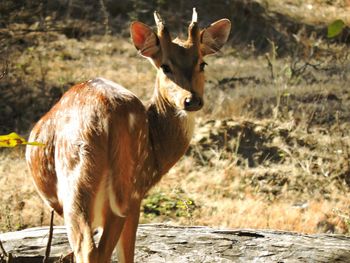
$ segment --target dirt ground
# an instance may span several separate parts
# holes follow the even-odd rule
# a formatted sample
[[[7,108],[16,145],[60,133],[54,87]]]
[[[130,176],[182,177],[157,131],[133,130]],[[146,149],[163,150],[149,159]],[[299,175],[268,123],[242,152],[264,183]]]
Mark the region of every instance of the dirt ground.
[[[266,228],[311,233],[350,233],[350,95],[349,84],[350,62],[350,35],[347,28],[335,39],[326,39],[326,26],[336,19],[341,19],[349,26],[350,5],[348,1],[284,1],[266,1],[237,1],[238,11],[234,11],[232,37],[221,53],[207,59],[205,107],[198,115],[194,138],[188,152],[149,194],[144,201],[141,222],[162,222],[185,225],[206,225],[225,228]],[[71,85],[100,75],[126,86],[145,101],[151,96],[155,73],[150,64],[138,55],[129,38],[126,17],[113,17],[109,23],[123,22],[126,26],[119,26],[118,32],[111,31],[103,24],[80,19],[61,20],[47,14],[40,23],[26,20],[26,9],[17,12],[17,18],[9,19],[0,30],[1,54],[3,70],[6,74],[0,81],[0,134],[16,131],[26,137],[37,119],[52,106]],[[37,195],[24,161],[24,148],[0,149],[0,232],[48,224],[50,212]],[[56,217],[56,224],[63,224],[62,220]],[[170,6],[163,16],[171,12]],[[239,24],[239,18],[246,19]],[[239,15],[242,9],[245,15]]]

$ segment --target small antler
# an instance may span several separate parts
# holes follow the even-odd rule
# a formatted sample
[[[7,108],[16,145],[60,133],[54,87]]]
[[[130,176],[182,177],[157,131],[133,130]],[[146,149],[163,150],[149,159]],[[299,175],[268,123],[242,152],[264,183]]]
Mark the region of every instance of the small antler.
[[[196,11],[196,8],[193,8],[192,21],[192,23],[196,23],[198,19],[198,15]]]
[[[170,34],[167,29],[165,25],[165,23],[163,19],[162,19],[160,15],[156,10],[154,13],[154,17],[157,27],[157,31],[158,37],[161,43],[166,43],[171,42],[171,38]]]
[[[197,37],[199,32],[197,20],[198,20],[198,15],[196,9],[197,8],[193,8],[192,20],[189,26],[188,31],[188,41],[193,44],[197,42]]]
[[[156,10],[154,13],[154,17],[157,27],[157,33],[159,38],[161,42],[167,42],[171,41],[171,37],[166,27],[165,28],[165,23],[163,19],[162,19],[160,15]]]
[[[158,31],[158,35],[162,35],[163,31],[165,27],[164,22],[160,15],[156,10],[154,13],[154,17],[157,27]]]

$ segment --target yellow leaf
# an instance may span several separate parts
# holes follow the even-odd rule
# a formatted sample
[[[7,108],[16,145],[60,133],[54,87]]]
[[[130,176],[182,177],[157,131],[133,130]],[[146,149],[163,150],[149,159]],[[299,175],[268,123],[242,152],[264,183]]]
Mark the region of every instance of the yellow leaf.
[[[13,132],[7,135],[0,135],[0,147],[15,147],[19,145],[23,145],[27,144],[29,145],[44,146],[44,144],[37,142],[28,142],[22,137],[17,134],[18,133]]]
[[[45,144],[38,142],[26,142],[27,145],[40,146],[45,146]]]

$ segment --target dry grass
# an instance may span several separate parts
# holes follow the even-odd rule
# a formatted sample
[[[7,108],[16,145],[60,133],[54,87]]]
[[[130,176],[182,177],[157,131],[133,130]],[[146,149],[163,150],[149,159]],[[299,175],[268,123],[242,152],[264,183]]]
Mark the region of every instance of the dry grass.
[[[2,194],[0,196],[0,229],[3,231],[12,231],[33,226],[47,225],[49,221],[49,216],[50,210],[43,203],[41,199],[36,192],[33,182],[28,172],[24,158],[24,153],[23,148],[19,148],[9,151],[2,151],[0,157],[0,182]],[[62,220],[55,222],[62,225]]]
[[[349,233],[349,212],[350,204],[349,199],[348,172],[347,161],[350,144],[345,137],[328,133],[324,130],[315,129],[309,133],[302,126],[294,126],[284,122],[267,120],[259,121],[255,120],[251,130],[242,128],[247,126],[246,120],[238,119],[238,121],[221,121],[202,123],[198,129],[191,152],[176,165],[162,181],[151,193],[163,193],[182,192],[182,198],[186,197],[196,203],[196,209],[187,216],[174,220],[180,224],[204,225],[234,228],[268,228],[310,233],[328,232]],[[248,163],[243,157],[248,142],[258,137],[262,139],[262,144],[256,144],[256,152],[250,155],[262,156],[267,153],[266,158],[257,165]],[[227,145],[231,144],[234,151],[228,146],[220,145],[221,133],[224,137],[226,131]],[[174,218],[168,217],[159,217],[160,221],[171,219],[173,223]],[[280,158],[272,155],[275,146]],[[242,138],[233,133],[237,129],[241,132]],[[341,128],[345,132],[350,128],[346,125]]]
[[[163,194],[175,202],[175,208],[183,213],[176,214],[161,210],[159,216],[150,217],[144,212],[140,222],[170,222],[174,224],[203,225],[236,228],[267,228],[311,233],[322,232],[348,233],[350,200],[349,186],[349,162],[350,142],[349,138],[350,96],[347,90],[349,68],[348,48],[340,45],[332,46],[321,41],[317,46],[330,53],[307,60],[290,56],[274,59],[272,49],[268,56],[273,68],[275,78],[271,79],[271,69],[265,56],[255,57],[242,55],[240,51],[227,46],[218,56],[208,58],[206,97],[206,105],[198,118],[198,128],[190,151],[149,194],[144,203],[149,203],[152,196]],[[128,39],[115,36],[94,36],[79,41],[57,33],[50,33],[50,37],[29,35],[38,42],[21,52],[15,50],[11,55],[11,78],[20,78],[21,82],[15,85],[31,93],[36,101],[49,100],[53,88],[63,92],[72,84],[97,76],[108,78],[129,88],[144,100],[150,97],[155,73],[146,60],[140,58]],[[37,195],[25,164],[23,148],[0,151],[0,232],[45,224],[49,223],[49,211]],[[334,18],[341,18],[348,23],[346,13],[349,9],[347,1],[336,1],[332,6],[320,1],[268,1],[271,10],[282,10],[285,14],[299,19],[301,13],[304,23],[326,23]],[[298,66],[308,63],[320,65],[316,68],[311,66],[293,76],[289,73],[294,69],[296,59],[300,59]],[[30,121],[33,113],[29,112],[22,121]],[[62,224],[62,219],[56,219],[56,224]],[[44,85],[37,83],[44,78]],[[224,125],[223,119],[229,119]]]

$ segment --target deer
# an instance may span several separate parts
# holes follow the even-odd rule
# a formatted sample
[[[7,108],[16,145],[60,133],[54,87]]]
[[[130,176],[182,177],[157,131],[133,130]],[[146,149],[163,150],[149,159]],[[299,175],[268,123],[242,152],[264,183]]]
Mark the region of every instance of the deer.
[[[231,22],[227,19],[221,19],[201,30],[198,25],[195,7],[188,30],[188,37],[185,41],[178,38],[173,39],[159,13],[153,12],[157,30],[139,21],[131,22],[130,29],[132,42],[141,56],[147,58],[157,71],[153,95],[149,102],[144,104],[139,98],[126,88],[109,80],[100,77],[72,86],[49,111],[35,124],[29,136],[29,140],[44,143],[43,147],[27,146],[26,151],[27,164],[37,190],[45,203],[64,219],[69,242],[76,262],[93,263],[110,262],[113,251],[117,248],[118,262],[134,262],[136,236],[142,200],[146,194],[169,170],[185,153],[189,146],[194,129],[195,114],[203,107],[205,56],[217,53],[227,41],[231,28]],[[101,238],[95,243],[93,233],[97,229],[101,229]]]

